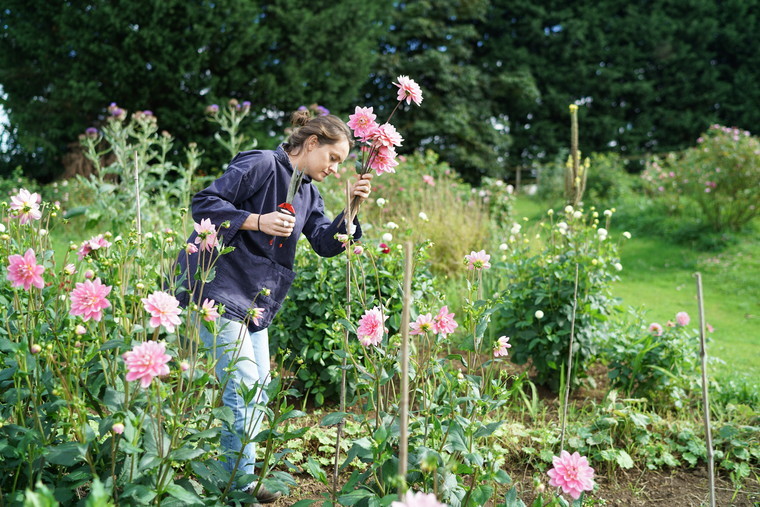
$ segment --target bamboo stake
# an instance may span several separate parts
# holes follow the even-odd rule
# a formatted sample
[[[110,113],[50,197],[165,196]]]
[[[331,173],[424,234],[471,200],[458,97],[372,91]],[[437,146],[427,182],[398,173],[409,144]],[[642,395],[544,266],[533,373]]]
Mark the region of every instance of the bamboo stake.
[[[409,335],[411,292],[412,266],[412,242],[406,242],[404,246],[405,254],[403,288],[403,304],[401,324],[402,337],[401,348],[400,428],[399,451],[399,487],[398,492],[401,502],[406,491],[406,480],[408,460],[408,419],[409,397],[409,378],[408,374],[409,352]]]
[[[336,438],[335,457],[333,475],[333,485],[332,490],[333,502],[336,503],[337,499],[339,468],[340,444],[344,422],[342,418],[337,427]],[[351,257],[352,249],[349,244],[346,249],[346,318],[349,322],[351,318]],[[346,377],[347,357],[345,354],[342,361],[341,376],[340,403],[340,412],[346,412]],[[351,186],[350,181],[346,181],[345,189],[346,197],[346,210],[344,216],[346,218],[346,231],[350,232],[350,225],[352,221],[351,212]],[[346,334],[344,343],[348,344],[349,332],[347,327],[344,334]],[[348,354],[347,349],[343,353]]]
[[[134,162],[135,168],[134,176],[135,180],[135,185],[136,211],[137,209],[136,218],[136,223],[138,238],[138,243],[142,242],[141,241],[141,211],[140,192],[139,181],[138,160],[138,156],[135,152]]]
[[[579,266],[576,262],[575,271],[575,276],[574,293],[572,314],[570,340],[568,356],[568,365],[566,379],[565,378],[566,385],[565,394],[563,402],[563,414],[561,428],[561,438],[560,453],[564,448],[564,441],[566,426],[567,413],[569,401],[570,390],[572,369],[573,355],[574,329],[577,304],[577,297],[579,274]]]
[[[711,434],[710,413],[710,409],[708,395],[707,370],[707,358],[705,332],[706,322],[704,316],[703,296],[701,274],[698,272],[694,274],[696,279],[698,304],[700,325],[700,347],[703,403],[704,419],[706,439],[706,446],[710,493],[710,506],[715,507],[715,487],[714,464],[714,458]]]

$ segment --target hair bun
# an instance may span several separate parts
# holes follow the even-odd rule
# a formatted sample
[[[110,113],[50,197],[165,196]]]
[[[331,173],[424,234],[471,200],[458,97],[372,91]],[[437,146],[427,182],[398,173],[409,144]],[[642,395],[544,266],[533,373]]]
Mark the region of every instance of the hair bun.
[[[291,118],[291,124],[295,127],[301,127],[306,125],[311,118],[311,114],[306,110],[297,110],[292,113]]]

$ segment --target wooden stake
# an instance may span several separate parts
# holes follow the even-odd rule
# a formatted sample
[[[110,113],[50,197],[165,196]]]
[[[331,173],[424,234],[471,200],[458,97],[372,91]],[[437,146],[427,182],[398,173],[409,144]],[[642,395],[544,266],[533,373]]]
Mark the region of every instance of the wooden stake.
[[[405,254],[403,288],[403,304],[401,324],[402,339],[401,346],[401,374],[400,422],[399,453],[399,497],[401,501],[406,491],[406,481],[408,458],[408,426],[409,380],[408,372],[409,356],[409,336],[411,293],[411,282],[413,269],[412,252],[412,242],[406,242],[404,246]]]
[[[336,438],[335,457],[333,475],[333,502],[337,503],[338,480],[339,472],[340,443],[344,424],[344,420],[340,420],[337,427]],[[351,321],[351,257],[352,249],[349,243],[346,249],[346,320]],[[341,377],[340,402],[340,411],[345,413],[346,409],[346,377],[347,357],[344,355],[342,362]],[[346,231],[349,232],[352,221],[351,212],[351,197],[350,193],[351,185],[349,181],[346,181],[345,189],[346,197],[346,209],[344,217],[346,217]],[[349,331],[346,327],[344,343],[348,344]],[[348,350],[344,350],[344,354],[348,354]]]
[[[704,316],[704,310],[701,274],[698,272],[694,274],[696,280],[698,305],[700,325],[700,347],[701,365],[703,405],[706,440],[707,461],[708,469],[710,493],[710,506],[715,507],[715,487],[714,464],[714,457],[711,434],[710,413],[708,394],[707,369],[707,358],[705,332],[706,324]]]

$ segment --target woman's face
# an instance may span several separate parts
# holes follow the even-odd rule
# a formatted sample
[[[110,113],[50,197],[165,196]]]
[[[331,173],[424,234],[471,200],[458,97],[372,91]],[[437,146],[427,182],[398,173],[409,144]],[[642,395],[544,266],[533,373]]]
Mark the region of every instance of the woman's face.
[[[344,139],[334,144],[319,144],[315,135],[306,142],[306,151],[303,156],[299,161],[300,168],[307,175],[317,182],[321,182],[328,176],[336,172],[338,167],[347,157],[350,150],[348,140]]]

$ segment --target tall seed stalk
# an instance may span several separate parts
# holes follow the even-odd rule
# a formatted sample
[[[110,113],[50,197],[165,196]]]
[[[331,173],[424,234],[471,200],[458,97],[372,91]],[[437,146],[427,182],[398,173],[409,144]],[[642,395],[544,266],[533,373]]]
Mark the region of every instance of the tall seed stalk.
[[[577,207],[580,202],[585,191],[587,175],[587,168],[580,165],[580,153],[578,147],[578,119],[577,115],[578,109],[578,105],[572,104],[569,107],[571,119],[571,161],[567,165],[565,173],[565,195],[567,203]]]

